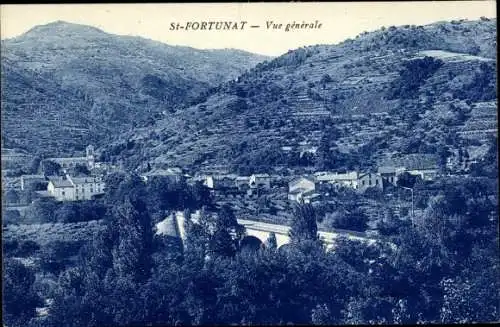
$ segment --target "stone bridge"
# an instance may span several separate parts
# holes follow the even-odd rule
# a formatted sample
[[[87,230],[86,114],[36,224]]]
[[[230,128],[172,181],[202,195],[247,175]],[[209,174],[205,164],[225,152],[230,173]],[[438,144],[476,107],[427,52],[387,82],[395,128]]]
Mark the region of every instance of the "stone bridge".
[[[265,222],[242,219],[238,219],[238,223],[244,226],[246,231],[246,235],[242,242],[255,243],[265,244],[271,232],[274,232],[276,237],[278,248],[291,242],[288,233],[291,227],[284,225],[267,223]],[[324,242],[328,251],[334,247],[336,238],[345,237],[349,239],[367,242],[371,244],[377,241],[376,237],[369,236],[365,233],[353,231],[338,229],[332,232],[319,231],[319,236]],[[186,236],[184,225],[185,218],[183,212],[176,212],[174,216],[166,219],[157,225],[158,232],[166,226],[168,219],[172,223],[171,229],[174,229],[177,236],[184,240]]]

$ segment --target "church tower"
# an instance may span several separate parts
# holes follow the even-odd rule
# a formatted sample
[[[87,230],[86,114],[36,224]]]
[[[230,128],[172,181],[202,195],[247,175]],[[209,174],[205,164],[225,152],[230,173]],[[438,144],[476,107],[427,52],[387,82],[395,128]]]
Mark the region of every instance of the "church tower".
[[[88,168],[90,169],[94,168],[95,160],[94,149],[93,145],[88,145],[86,148],[86,155]]]

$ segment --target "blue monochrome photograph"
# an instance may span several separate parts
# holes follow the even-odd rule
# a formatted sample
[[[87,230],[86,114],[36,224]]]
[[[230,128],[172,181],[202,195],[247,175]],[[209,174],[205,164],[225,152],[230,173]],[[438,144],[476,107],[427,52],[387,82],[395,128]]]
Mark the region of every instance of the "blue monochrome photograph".
[[[224,3],[0,5],[1,41],[2,327],[60,327],[328,325],[500,324],[500,280],[497,79],[497,32],[496,1]]]

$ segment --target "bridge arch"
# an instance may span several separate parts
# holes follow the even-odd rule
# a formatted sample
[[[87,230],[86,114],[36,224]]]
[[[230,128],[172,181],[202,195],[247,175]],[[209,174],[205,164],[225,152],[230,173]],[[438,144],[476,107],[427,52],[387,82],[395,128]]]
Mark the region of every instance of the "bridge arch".
[[[252,235],[247,235],[241,240],[240,245],[240,249],[243,251],[257,251],[265,247],[264,242],[260,241],[262,240],[257,237]]]

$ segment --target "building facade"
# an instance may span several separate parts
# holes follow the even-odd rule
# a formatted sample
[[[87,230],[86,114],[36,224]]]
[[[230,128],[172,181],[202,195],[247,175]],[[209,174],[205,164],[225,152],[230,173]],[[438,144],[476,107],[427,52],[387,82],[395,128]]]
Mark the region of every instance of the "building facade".
[[[358,181],[358,190],[362,192],[369,188],[375,187],[376,188],[383,189],[383,180],[381,175],[376,173],[364,173],[359,176]]]
[[[100,177],[72,177],[66,174],[66,178],[54,179],[50,179],[47,188],[47,193],[58,201],[68,201],[89,200],[93,199],[96,195],[104,194],[105,184]]]
[[[250,188],[259,188],[270,189],[270,182],[271,178],[270,175],[266,174],[254,174],[250,176],[249,180],[249,184]]]

